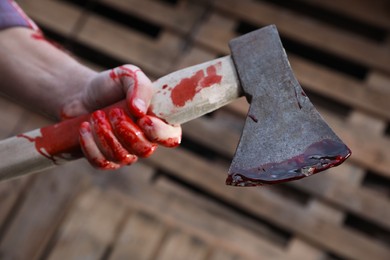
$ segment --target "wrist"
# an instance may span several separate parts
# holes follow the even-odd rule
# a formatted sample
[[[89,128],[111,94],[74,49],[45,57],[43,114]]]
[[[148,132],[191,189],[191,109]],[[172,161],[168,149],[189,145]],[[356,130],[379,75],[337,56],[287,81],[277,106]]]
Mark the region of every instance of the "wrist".
[[[87,88],[91,83],[91,81],[97,76],[97,72],[87,67],[77,63],[77,65],[73,64],[66,70],[71,80],[63,83],[61,87],[61,92],[58,96],[57,106],[54,110],[52,110],[56,112],[56,118],[62,120],[72,118],[89,112],[84,103],[84,96]]]

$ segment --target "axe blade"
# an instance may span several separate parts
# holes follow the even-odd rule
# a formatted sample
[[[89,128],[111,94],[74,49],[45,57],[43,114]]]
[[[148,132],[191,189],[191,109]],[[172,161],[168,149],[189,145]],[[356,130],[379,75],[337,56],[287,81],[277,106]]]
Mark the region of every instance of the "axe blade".
[[[239,143],[230,168],[226,184],[236,186],[254,186],[284,182],[302,178],[340,164],[351,155],[351,151],[330,128],[311,103],[294,76],[275,26],[271,25],[234,39],[229,43],[232,55],[243,90],[250,103],[250,107]]]

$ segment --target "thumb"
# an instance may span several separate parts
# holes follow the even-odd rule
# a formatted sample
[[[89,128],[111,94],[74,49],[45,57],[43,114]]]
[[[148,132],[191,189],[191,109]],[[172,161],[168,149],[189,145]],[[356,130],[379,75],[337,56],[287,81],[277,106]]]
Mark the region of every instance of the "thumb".
[[[149,105],[153,95],[153,91],[152,84],[150,80],[138,67],[131,65],[123,65],[111,71],[110,77],[114,79],[118,79],[126,95],[127,104],[131,114],[139,118],[145,116],[147,112]]]
[[[62,109],[61,114],[63,119],[73,117],[100,109],[126,98],[130,113],[136,117],[143,117],[146,113],[153,94],[152,84],[148,77],[137,67],[133,65],[123,65],[110,70],[103,71],[94,75],[84,89],[68,102],[65,103]]]

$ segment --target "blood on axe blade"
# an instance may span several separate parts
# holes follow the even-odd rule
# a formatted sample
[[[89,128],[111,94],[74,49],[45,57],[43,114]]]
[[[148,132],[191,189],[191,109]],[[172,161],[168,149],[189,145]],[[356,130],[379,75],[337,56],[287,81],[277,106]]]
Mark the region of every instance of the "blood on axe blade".
[[[232,55],[224,57],[177,71],[167,75],[153,82],[155,93],[150,106],[149,113],[161,118],[172,125],[184,123],[221,107],[243,95],[247,97],[251,104],[241,138],[231,165],[226,184],[238,186],[253,186],[283,182],[302,178],[342,163],[351,153],[347,146],[339,139],[320,116],[304,93],[294,76],[281,43],[276,27],[271,25],[234,39],[230,43]],[[0,181],[43,170],[61,163],[74,160],[82,157],[78,141],[78,130],[81,123],[89,119],[90,114],[78,117],[0,141]],[[102,110],[106,111],[114,107],[127,108],[124,100]]]
[[[302,178],[338,165],[350,156],[351,151],[337,136],[326,123],[311,103],[294,76],[292,71],[275,26],[270,26],[262,29],[262,33],[252,32],[231,41],[230,46],[233,58],[239,77],[242,88],[250,103],[250,107],[241,138],[229,170],[229,174],[226,183],[230,185],[241,186],[256,186],[264,184],[273,184]],[[262,53],[261,57],[257,57],[256,53]]]

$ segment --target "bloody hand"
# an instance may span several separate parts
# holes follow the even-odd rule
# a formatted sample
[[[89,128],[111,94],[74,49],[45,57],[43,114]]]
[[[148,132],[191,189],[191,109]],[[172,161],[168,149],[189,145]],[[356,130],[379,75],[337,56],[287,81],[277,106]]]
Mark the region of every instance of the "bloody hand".
[[[85,156],[92,165],[101,169],[116,169],[124,165],[129,165],[135,162],[138,157],[148,157],[154,152],[158,144],[168,147],[177,146],[181,140],[181,127],[169,125],[157,118],[146,114],[153,94],[152,84],[143,72],[138,68],[132,65],[125,65],[95,75],[80,95],[71,102],[65,105],[62,112],[62,118],[72,117],[107,106],[120,100],[126,98],[128,109],[116,108],[111,109],[107,114],[101,110],[93,111],[90,121],[82,123],[80,129],[80,144]]]

